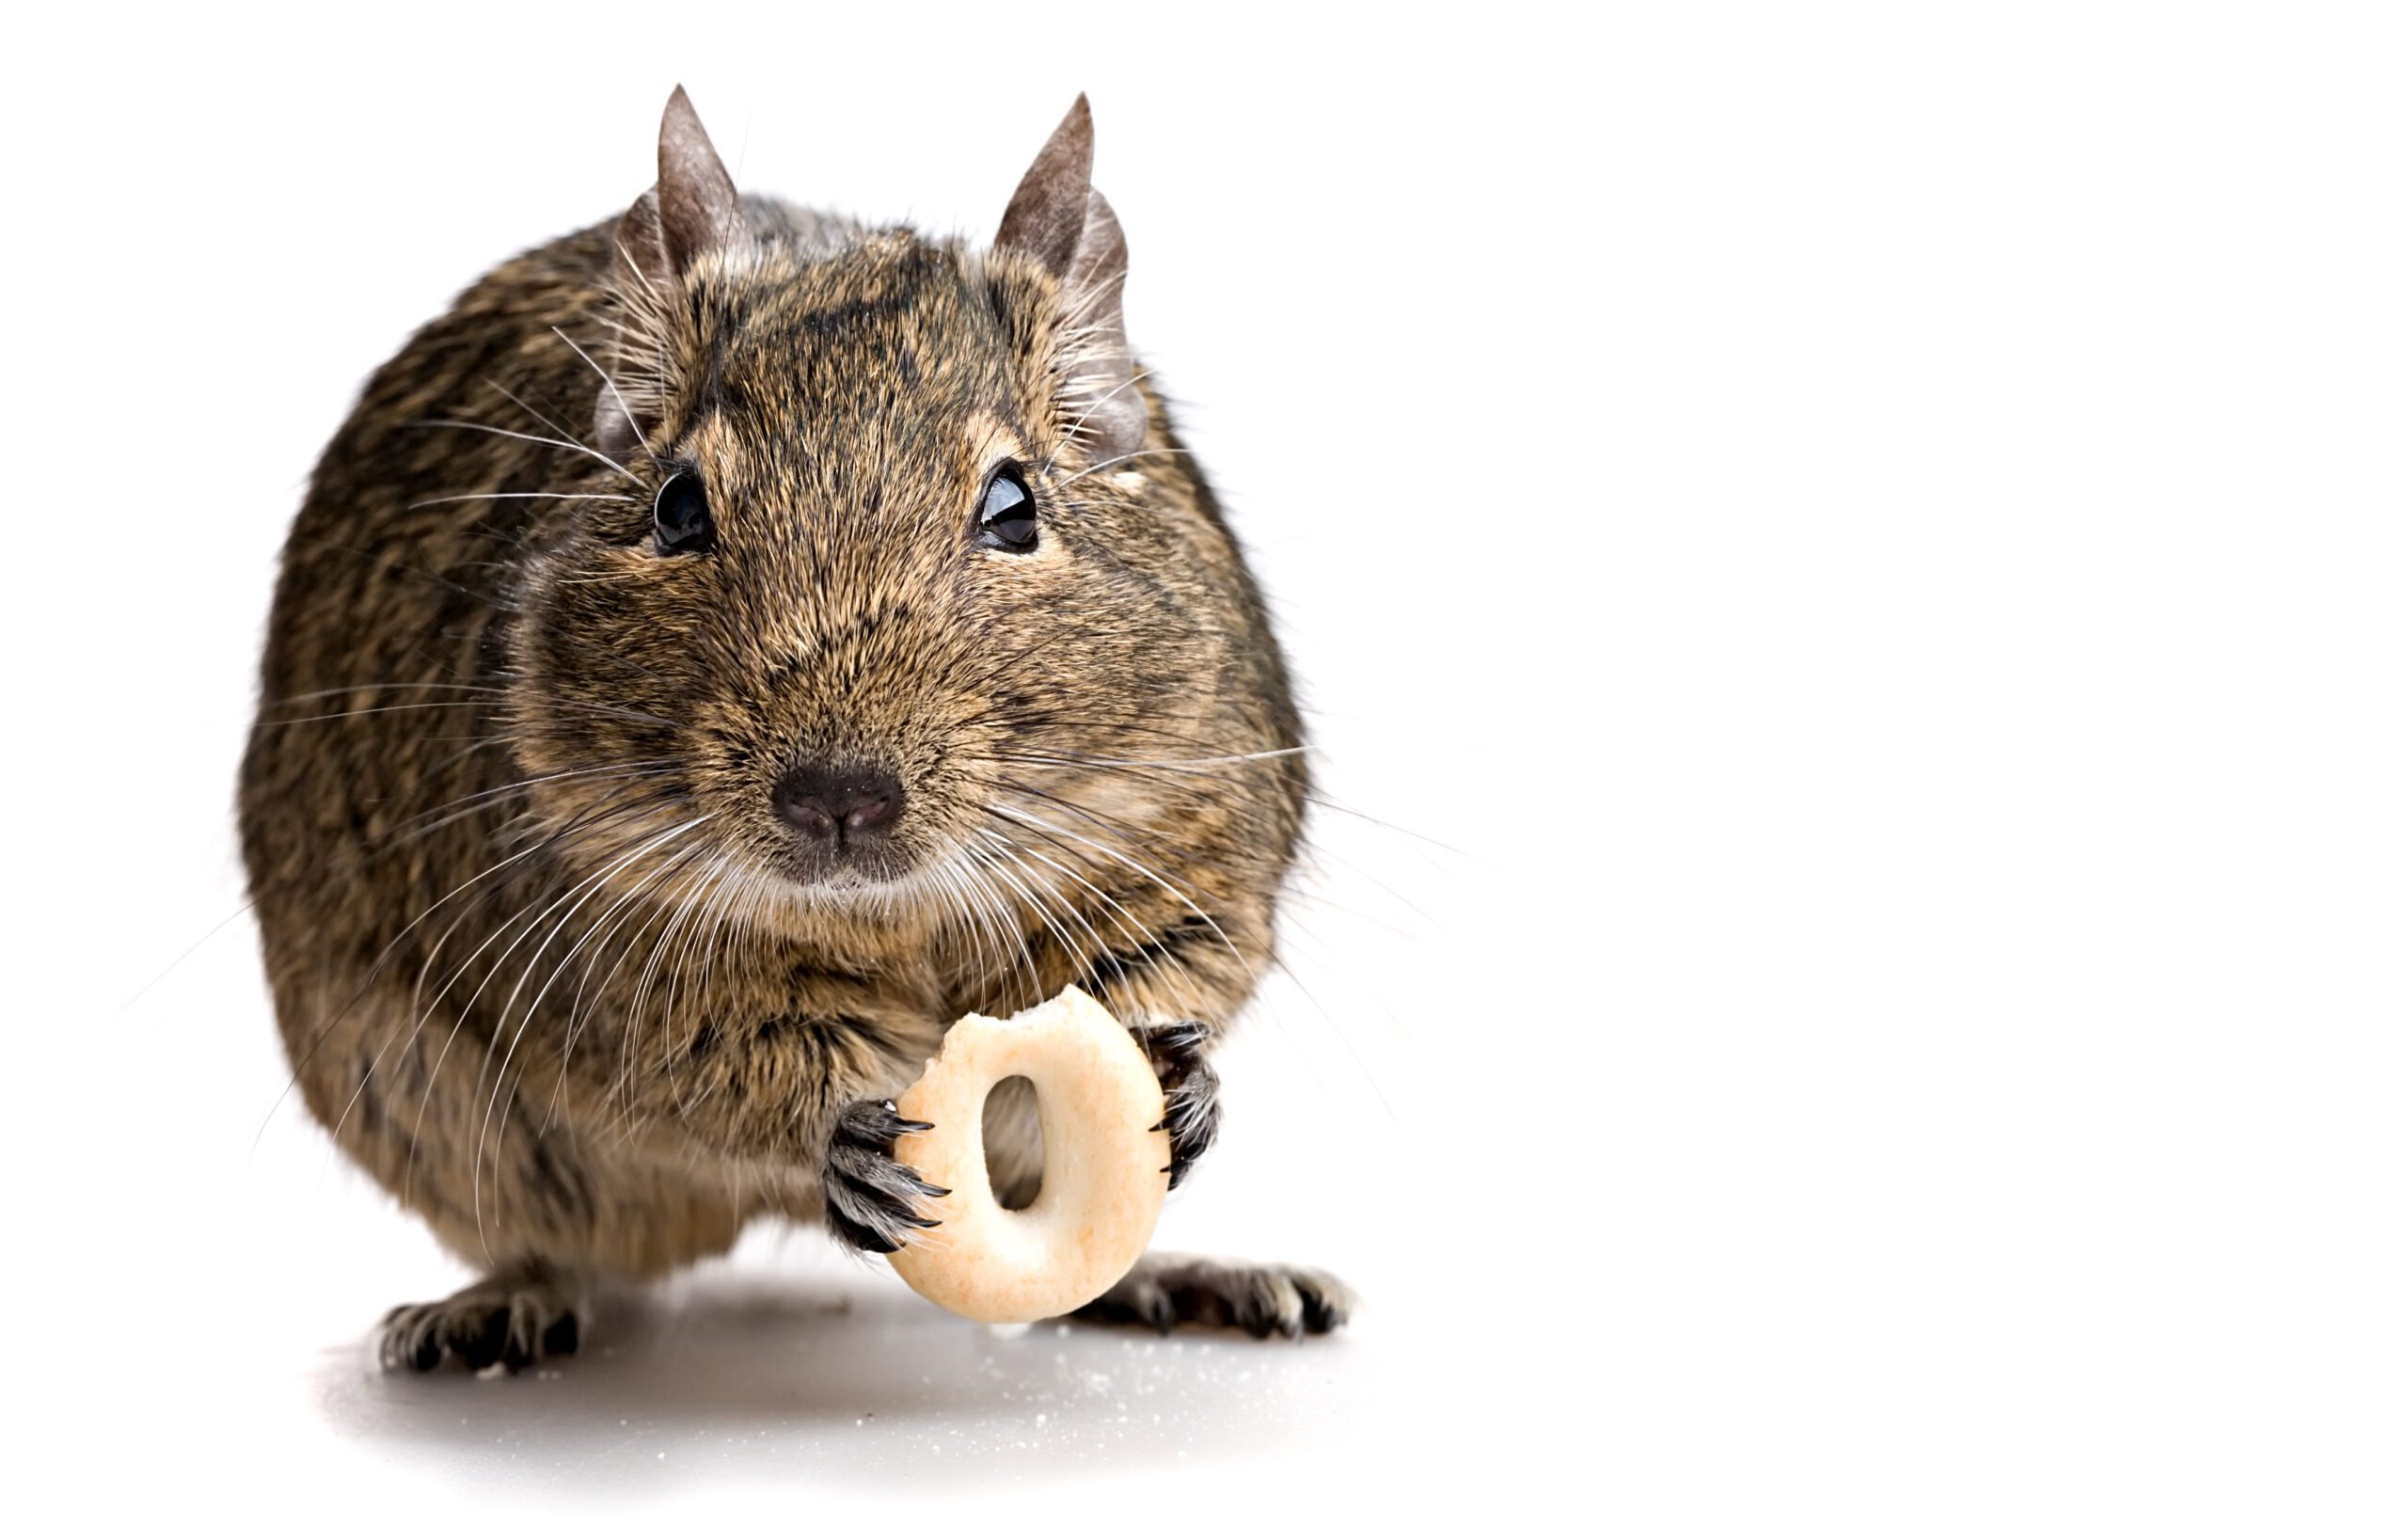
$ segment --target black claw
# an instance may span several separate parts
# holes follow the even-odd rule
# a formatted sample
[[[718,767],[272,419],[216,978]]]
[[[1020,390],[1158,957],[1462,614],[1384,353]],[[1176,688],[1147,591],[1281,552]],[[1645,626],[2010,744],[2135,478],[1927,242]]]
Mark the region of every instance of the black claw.
[[[378,1356],[387,1370],[433,1373],[451,1362],[478,1372],[499,1366],[515,1374],[550,1356],[567,1356],[577,1351],[581,1328],[576,1314],[542,1278],[496,1277],[439,1302],[399,1306],[385,1314]]]
[[[893,1193],[848,1170],[838,1169],[833,1172],[844,1184],[862,1198],[863,1205],[892,1220],[924,1228],[937,1227],[940,1220],[924,1215],[898,1201]],[[912,1184],[931,1196],[948,1195],[946,1190],[928,1186],[913,1178]]]
[[[1220,1118],[1217,1076],[1202,1054],[1212,1033],[1198,1023],[1183,1022],[1140,1033],[1166,1096],[1164,1116],[1148,1131],[1168,1134],[1172,1162],[1164,1168],[1170,1191],[1180,1188],[1194,1165],[1215,1140]]]
[[[465,1335],[453,1343],[468,1366],[481,1371],[501,1360],[509,1345],[510,1321],[506,1309],[496,1308],[485,1315],[473,1335]]]
[[[895,1158],[894,1142],[902,1133],[932,1131],[933,1123],[901,1118],[891,1102],[861,1102],[846,1108],[837,1118],[822,1177],[829,1227],[840,1242],[872,1254],[893,1254],[901,1247],[906,1231],[937,1228],[941,1220],[920,1213],[911,1193],[931,1197],[949,1197],[951,1189],[934,1184]]]
[[[1299,1322],[1304,1332],[1313,1334],[1326,1333],[1338,1322],[1336,1310],[1331,1301],[1315,1287],[1300,1280],[1297,1285],[1302,1308]]]
[[[828,1213],[829,1224],[841,1240],[858,1249],[876,1254],[893,1254],[901,1248],[900,1244],[841,1213],[832,1205]]]
[[[860,1175],[847,1168],[832,1165],[830,1173],[848,1189],[873,1205],[877,1204],[883,1194],[880,1189]]]
[[[1258,1340],[1276,1335],[1291,1340],[1327,1333],[1346,1323],[1353,1298],[1341,1282],[1301,1267],[1217,1263],[1198,1261],[1148,1261],[1101,1297],[1075,1312],[1078,1318],[1104,1323],[1148,1325],[1164,1334],[1187,1325],[1241,1329]]]
[[[834,1141],[889,1152],[894,1139],[904,1133],[931,1131],[934,1124],[901,1118],[891,1102],[862,1102],[847,1108],[839,1117],[834,1134]]]

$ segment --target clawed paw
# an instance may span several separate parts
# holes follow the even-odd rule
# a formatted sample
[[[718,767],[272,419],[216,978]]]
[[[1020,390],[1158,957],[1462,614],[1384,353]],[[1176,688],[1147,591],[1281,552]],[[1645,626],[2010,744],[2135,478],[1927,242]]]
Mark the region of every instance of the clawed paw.
[[[576,1301],[547,1274],[505,1274],[483,1280],[441,1301],[400,1306],[387,1313],[382,1328],[379,1355],[386,1368],[431,1372],[451,1360],[477,1372],[499,1365],[514,1374],[542,1359],[575,1354],[580,1341],[581,1324]]]
[[[931,1131],[930,1124],[903,1118],[890,1101],[860,1101],[839,1115],[821,1175],[828,1226],[840,1242],[863,1251],[888,1255],[900,1249],[914,1229],[935,1229],[940,1221],[920,1212],[920,1197],[948,1196],[950,1190],[932,1184],[895,1157],[895,1141],[902,1133]]]
[[[1175,1255],[1149,1255],[1124,1278],[1101,1297],[1077,1310],[1072,1317],[1090,1322],[1142,1324],[1166,1334],[1178,1326],[1236,1327],[1262,1340],[1275,1335],[1291,1339],[1328,1333],[1345,1324],[1355,1305],[1354,1293],[1339,1279],[1309,1267],[1219,1261]]]
[[[1170,1145],[1169,1188],[1177,1189],[1195,1163],[1214,1141],[1220,1125],[1219,1078],[1203,1054],[1212,1033],[1202,1023],[1188,1021],[1134,1029],[1153,1066],[1165,1095],[1165,1117],[1154,1129],[1167,1132]]]

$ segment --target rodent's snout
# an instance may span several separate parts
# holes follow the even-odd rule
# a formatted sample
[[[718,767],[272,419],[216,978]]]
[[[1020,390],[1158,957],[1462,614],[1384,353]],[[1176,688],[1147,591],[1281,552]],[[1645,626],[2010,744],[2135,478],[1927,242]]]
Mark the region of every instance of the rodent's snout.
[[[772,789],[771,800],[778,816],[815,844],[840,849],[882,836],[898,820],[906,797],[896,774],[877,766],[807,763],[795,766],[783,775]]]

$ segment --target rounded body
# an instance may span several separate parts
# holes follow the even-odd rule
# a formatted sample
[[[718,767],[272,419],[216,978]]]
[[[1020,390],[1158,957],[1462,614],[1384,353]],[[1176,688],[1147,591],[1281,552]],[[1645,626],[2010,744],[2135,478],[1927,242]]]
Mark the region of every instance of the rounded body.
[[[752,1215],[821,1216],[830,1148],[847,1106],[900,1091],[963,1013],[1011,1014],[1076,983],[1133,1028],[1230,1019],[1271,958],[1273,905],[1296,839],[1306,783],[1283,665],[1240,554],[1159,403],[1133,374],[1116,395],[1146,404],[1138,446],[1099,456],[1061,398],[1081,331],[1078,281],[1013,248],[981,253],[747,199],[717,249],[680,250],[664,196],[667,262],[628,272],[630,218],[558,240],[496,268],[378,371],[320,462],[283,557],[241,793],[242,838],[278,1018],[302,1096],[344,1150],[472,1262],[643,1276],[725,1247]],[[1040,533],[1030,550],[977,538],[977,500],[1006,460],[1029,484]],[[874,840],[816,787],[837,767],[874,762],[901,802]],[[664,490],[681,474],[708,488],[713,544],[696,552],[660,531]],[[999,1188],[1035,1181],[1026,1104],[989,1127]]]

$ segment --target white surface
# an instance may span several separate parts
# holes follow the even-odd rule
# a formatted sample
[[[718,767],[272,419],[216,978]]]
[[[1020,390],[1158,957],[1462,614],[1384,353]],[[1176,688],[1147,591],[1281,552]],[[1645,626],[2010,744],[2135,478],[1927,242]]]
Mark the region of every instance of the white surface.
[[[814,8],[579,9],[535,24],[435,6],[293,27],[195,13],[129,24],[19,21],[8,94],[10,506],[12,1003],[5,1089],[17,1502],[284,1529],[758,1517],[800,1529],[846,1505],[892,1523],[957,1509],[989,1529],[1068,1505],[1094,1522],[1174,1528],[1337,1510],[1662,1531],[2398,1530],[2408,1352],[2402,1086],[2408,351],[2400,40],[2383,8],[1648,8],[1558,24],[1492,6],[1441,25],[1127,8],[831,21]],[[683,78],[749,186],[982,232],[1074,88],[1095,94],[1100,173],[1130,231],[1132,334],[1170,382],[1269,583],[1317,714],[1332,813],[1293,954],[1230,1063],[1226,1141],[1164,1216],[1165,1243],[1329,1262],[1371,1297],[1359,1330],[1307,1348],[977,1334],[797,1235],[644,1308],[555,1380],[390,1382],[364,1371],[361,1334],[381,1308],[457,1276],[292,1110],[241,917],[227,812],[274,553],[310,461],[366,370],[498,256],[621,206],[643,184],[659,98]]]

